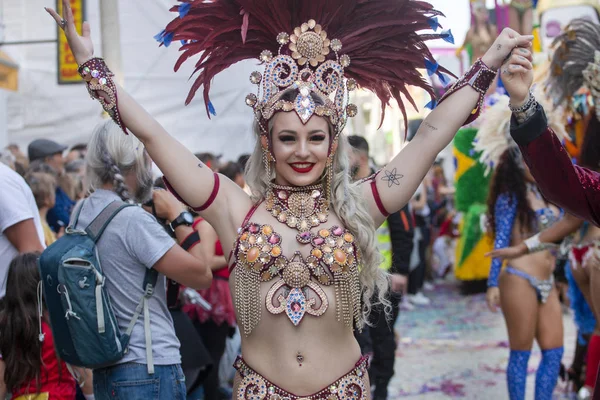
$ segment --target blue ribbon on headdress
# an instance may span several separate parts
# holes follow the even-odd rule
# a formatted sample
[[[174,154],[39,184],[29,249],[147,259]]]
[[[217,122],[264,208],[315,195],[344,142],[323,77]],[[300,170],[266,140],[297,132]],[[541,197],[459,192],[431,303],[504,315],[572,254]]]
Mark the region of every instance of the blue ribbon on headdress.
[[[428,19],[428,22],[431,28],[435,33],[440,26],[440,25],[437,17],[433,17]]]
[[[454,44],[454,38],[450,29],[446,29],[448,30],[443,30],[440,35],[441,38],[445,41],[449,43]]]
[[[162,43],[165,47],[169,47],[172,41],[174,34],[175,33],[168,33],[167,34],[165,30],[163,30],[153,37],[160,43]]]
[[[437,70],[436,74],[440,80],[444,87],[448,85],[449,83],[450,82],[448,77],[444,74],[438,71]]]
[[[435,109],[435,108],[437,105],[437,100],[433,99],[431,99],[431,101],[425,105],[425,108],[427,108],[431,110]]]
[[[215,109],[212,103],[212,102],[209,101],[208,105],[209,113],[213,115],[214,116],[218,115],[217,114]]]
[[[184,18],[188,13],[191,7],[191,4],[189,3],[184,3],[180,5],[179,6],[178,10],[179,12],[179,16],[180,18]]]
[[[431,76],[437,72],[439,65],[437,62],[433,62],[427,59],[425,59],[425,65],[429,76]]]

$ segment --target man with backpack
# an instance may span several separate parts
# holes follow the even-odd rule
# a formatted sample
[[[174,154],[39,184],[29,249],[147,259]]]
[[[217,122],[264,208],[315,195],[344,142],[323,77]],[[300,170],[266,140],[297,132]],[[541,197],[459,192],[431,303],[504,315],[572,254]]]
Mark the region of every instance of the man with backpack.
[[[158,217],[168,220],[180,246],[166,233],[153,216],[130,202],[145,203],[152,192],[151,162],[141,143],[132,135],[126,136],[114,122],[107,120],[97,127],[88,146],[86,161],[87,181],[93,193],[75,207],[70,223],[65,235],[46,250],[40,258],[40,267],[46,303],[59,356],[68,363],[93,369],[95,399],[102,400],[116,397],[123,399],[183,399],[186,395],[185,379],[181,367],[180,344],[175,334],[166,299],[166,277],[193,288],[204,288],[210,286],[212,275],[195,246],[200,240],[191,227],[191,219],[184,207],[169,193],[159,191],[154,193],[155,212]]]

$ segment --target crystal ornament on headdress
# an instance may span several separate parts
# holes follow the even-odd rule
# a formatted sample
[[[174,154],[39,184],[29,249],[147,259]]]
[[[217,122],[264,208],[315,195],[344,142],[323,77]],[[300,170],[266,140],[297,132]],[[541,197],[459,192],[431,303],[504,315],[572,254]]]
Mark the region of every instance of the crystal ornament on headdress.
[[[276,39],[280,46],[278,55],[274,56],[267,49],[260,54],[259,60],[266,65],[263,77],[257,70],[251,74],[250,81],[259,87],[257,94],[251,93],[246,98],[246,104],[254,109],[259,122],[267,121],[278,111],[295,111],[305,125],[314,114],[328,118],[338,134],[343,130],[348,116],[353,117],[357,112],[356,105],[348,104],[348,92],[356,88],[356,82],[352,79],[345,80],[344,68],[350,66],[350,56],[338,54],[343,45],[339,39],[330,40],[326,31],[312,19],[298,27],[290,34],[284,32],[279,34]],[[290,90],[297,90],[298,94],[293,101],[281,100],[282,95]],[[312,95],[316,95],[323,100],[324,105],[317,105]],[[335,59],[326,60],[326,58],[332,51]],[[261,128],[266,132],[267,127],[261,124]]]

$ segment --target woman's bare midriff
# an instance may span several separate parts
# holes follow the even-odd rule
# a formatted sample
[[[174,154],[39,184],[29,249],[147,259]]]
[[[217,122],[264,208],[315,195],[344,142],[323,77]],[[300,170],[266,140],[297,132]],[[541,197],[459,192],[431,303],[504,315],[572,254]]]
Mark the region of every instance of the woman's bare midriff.
[[[333,287],[322,286],[329,301],[329,307],[323,316],[317,317],[306,314],[298,326],[294,326],[285,314],[274,315],[268,312],[265,306],[265,298],[268,290],[277,281],[275,280],[261,284],[261,321],[248,337],[242,336],[242,353],[244,360],[251,368],[282,389],[299,396],[308,396],[327,387],[341,377],[351,371],[361,356],[361,351],[351,328],[338,321],[336,317],[335,291]],[[235,284],[235,269],[230,278],[231,289]],[[302,362],[297,361],[300,354]]]
[[[522,271],[533,277],[542,280],[546,280],[550,278],[555,267],[555,258],[550,251],[540,251],[517,258],[509,261],[509,265],[514,268]],[[511,246],[520,245],[525,239],[535,234],[535,232],[524,234],[520,231],[519,223],[514,223]]]

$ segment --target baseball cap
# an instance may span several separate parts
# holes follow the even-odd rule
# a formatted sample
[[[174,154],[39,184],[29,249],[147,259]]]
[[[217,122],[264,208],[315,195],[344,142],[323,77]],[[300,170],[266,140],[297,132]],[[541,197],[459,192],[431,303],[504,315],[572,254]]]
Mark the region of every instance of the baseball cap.
[[[45,158],[45,157],[60,153],[67,149],[67,146],[61,145],[54,141],[47,139],[36,139],[29,144],[28,149],[28,156],[30,161],[32,161]]]

